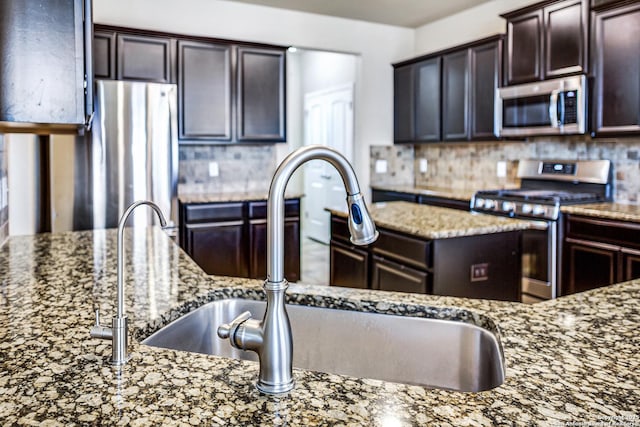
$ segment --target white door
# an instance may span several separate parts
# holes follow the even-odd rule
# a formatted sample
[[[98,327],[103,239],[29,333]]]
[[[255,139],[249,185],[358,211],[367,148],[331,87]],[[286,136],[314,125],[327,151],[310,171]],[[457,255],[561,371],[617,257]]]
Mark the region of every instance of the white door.
[[[345,156],[349,161],[353,163],[353,83],[324,91],[305,94],[304,109],[305,113],[304,126],[305,130],[304,145],[310,145],[315,144],[328,146],[337,150]],[[328,244],[330,239],[330,216],[325,208],[346,210],[346,192],[340,176],[333,166],[323,160],[314,160],[304,165],[304,186],[305,196],[303,200],[303,216],[302,231],[304,236]]]

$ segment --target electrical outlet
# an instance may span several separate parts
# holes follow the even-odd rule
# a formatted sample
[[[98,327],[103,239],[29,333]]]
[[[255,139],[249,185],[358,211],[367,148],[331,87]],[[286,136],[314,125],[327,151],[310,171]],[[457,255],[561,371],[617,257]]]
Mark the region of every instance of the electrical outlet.
[[[507,168],[506,161],[499,161],[497,162],[496,171],[496,176],[502,178],[502,177],[506,177],[507,173]]]
[[[209,162],[209,176],[211,177],[215,177],[219,176],[219,166],[217,162],[213,161],[211,162]]]
[[[375,161],[375,172],[379,174],[386,173],[387,171],[387,162],[388,161],[379,159]]]
[[[489,263],[481,263],[479,264],[475,264],[471,266],[471,275],[470,280],[473,282],[480,281],[484,281],[488,280],[488,269]]]
[[[419,161],[419,169],[420,173],[427,173],[428,169],[428,162],[426,158],[420,158]]]

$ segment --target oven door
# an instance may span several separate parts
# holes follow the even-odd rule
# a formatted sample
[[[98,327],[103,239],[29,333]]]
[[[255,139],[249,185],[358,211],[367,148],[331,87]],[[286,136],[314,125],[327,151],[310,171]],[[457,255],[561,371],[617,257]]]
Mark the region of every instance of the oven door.
[[[548,221],[546,230],[533,229],[524,231],[523,236],[522,267],[522,303],[534,303],[555,298],[557,293],[556,278],[556,263],[555,263],[557,251],[556,239],[557,231],[557,222],[553,221]]]

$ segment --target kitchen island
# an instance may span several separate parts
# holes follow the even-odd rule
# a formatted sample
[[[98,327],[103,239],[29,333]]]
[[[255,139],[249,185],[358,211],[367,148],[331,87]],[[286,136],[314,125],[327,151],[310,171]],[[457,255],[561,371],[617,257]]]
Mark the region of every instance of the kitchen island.
[[[296,387],[289,395],[278,397],[261,395],[254,386],[258,368],[256,363],[160,349],[139,344],[140,340],[179,316],[212,300],[229,297],[262,298],[261,281],[206,275],[160,229],[127,229],[126,284],[126,310],[132,326],[131,359],[122,370],[109,366],[110,342],[89,338],[89,329],[94,321],[94,308],[99,308],[104,320],[114,313],[116,281],[116,230],[51,234],[11,238],[0,250],[0,418],[5,425],[343,425],[347,426],[462,425],[565,425],[570,422],[587,423],[618,421],[620,425],[640,425],[640,308],[640,280],[633,281],[530,306],[516,303],[337,288],[292,285],[288,292],[289,302],[360,310],[455,319],[484,324],[490,317],[500,331],[507,368],[505,383],[493,390],[477,393],[463,393],[294,369]]]

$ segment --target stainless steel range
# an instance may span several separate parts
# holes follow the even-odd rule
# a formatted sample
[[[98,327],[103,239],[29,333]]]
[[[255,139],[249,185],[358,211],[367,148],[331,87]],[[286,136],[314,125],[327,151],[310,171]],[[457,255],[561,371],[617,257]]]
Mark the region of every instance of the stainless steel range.
[[[522,302],[531,303],[554,298],[562,295],[561,274],[561,257],[563,234],[560,207],[564,205],[610,201],[612,197],[612,169],[610,160],[582,161],[555,161],[523,160],[519,162],[517,177],[521,180],[521,187],[517,189],[477,191],[471,201],[472,211],[517,218],[538,220],[545,223],[545,230],[528,230],[523,235],[523,259]]]

